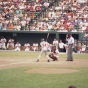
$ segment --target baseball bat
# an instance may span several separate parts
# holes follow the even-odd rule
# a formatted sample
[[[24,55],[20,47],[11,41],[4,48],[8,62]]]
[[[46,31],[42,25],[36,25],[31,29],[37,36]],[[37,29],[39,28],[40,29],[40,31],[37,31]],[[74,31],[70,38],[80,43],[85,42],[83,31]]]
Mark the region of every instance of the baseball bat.
[[[47,35],[46,41],[47,41],[49,37],[49,32]]]

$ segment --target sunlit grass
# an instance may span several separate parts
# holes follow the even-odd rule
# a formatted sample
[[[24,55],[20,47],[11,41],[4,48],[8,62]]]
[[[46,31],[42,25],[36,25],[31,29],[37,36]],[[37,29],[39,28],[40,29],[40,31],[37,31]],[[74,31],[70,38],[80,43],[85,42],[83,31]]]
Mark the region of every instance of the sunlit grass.
[[[0,70],[0,88],[68,88],[69,85],[74,85],[78,88],[88,88],[88,67],[72,67],[68,66],[70,67],[63,66],[65,67],[60,67],[60,63],[58,67],[57,65],[55,68],[55,65],[51,67],[51,65],[47,66],[45,65],[46,68],[50,68],[65,69],[75,69],[80,71],[74,73],[54,74],[48,74],[32,73],[26,73],[25,70],[29,70],[33,68],[39,68],[43,66],[40,65],[36,66],[38,65],[24,67],[16,68],[12,68]],[[24,58],[33,59],[37,58],[40,52],[28,52],[20,51],[22,52],[8,51],[0,51],[0,59],[9,59],[9,58],[11,59],[16,58],[14,59],[19,59]],[[74,59],[79,59],[77,60],[84,59],[82,60],[88,59],[88,54],[73,54]],[[64,59],[66,59],[67,56],[66,53],[60,53],[59,58]],[[42,58],[46,57],[43,54]]]
[[[33,52],[29,51],[31,52],[27,52],[21,51],[22,52],[9,51],[1,51],[0,53],[0,57],[12,57],[17,58],[15,57],[19,58],[17,57],[29,58],[29,59],[37,57],[35,58],[37,58],[40,52]],[[88,59],[88,54],[75,54],[74,52],[73,57],[76,59]],[[62,59],[67,57],[67,54],[65,53],[62,54],[61,52],[59,55],[61,59],[62,57]],[[42,57],[45,57],[45,55],[42,55]]]

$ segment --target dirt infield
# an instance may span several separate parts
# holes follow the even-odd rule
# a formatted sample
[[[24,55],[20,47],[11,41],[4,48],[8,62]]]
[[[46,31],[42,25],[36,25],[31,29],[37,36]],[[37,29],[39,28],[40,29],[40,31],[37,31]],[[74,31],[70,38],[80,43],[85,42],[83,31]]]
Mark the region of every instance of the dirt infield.
[[[29,70],[28,70],[24,72],[31,73],[35,73],[48,74],[56,74],[65,73],[69,73],[78,72],[80,70],[68,69],[60,69],[52,68],[54,69],[50,68],[36,68]]]
[[[23,58],[15,59],[16,58],[10,59],[12,58],[6,59],[0,58],[0,70],[13,68],[26,67],[30,67],[34,68],[26,71],[24,72],[31,73],[39,73],[43,74],[41,73],[45,74],[49,74],[52,73],[50,74],[68,73],[79,72],[77,71],[80,71],[73,68],[80,67],[88,67],[88,60],[81,60],[67,61],[65,59],[61,60],[63,59],[59,59],[59,61],[52,61],[52,60],[49,62],[46,61],[46,59],[41,59],[40,62],[36,62],[36,59],[21,59]]]

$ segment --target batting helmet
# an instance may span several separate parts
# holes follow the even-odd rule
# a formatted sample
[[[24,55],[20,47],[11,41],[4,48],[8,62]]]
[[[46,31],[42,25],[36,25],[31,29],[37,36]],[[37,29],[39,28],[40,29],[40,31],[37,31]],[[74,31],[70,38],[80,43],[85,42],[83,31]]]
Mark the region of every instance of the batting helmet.
[[[42,38],[41,41],[44,41],[44,38]]]

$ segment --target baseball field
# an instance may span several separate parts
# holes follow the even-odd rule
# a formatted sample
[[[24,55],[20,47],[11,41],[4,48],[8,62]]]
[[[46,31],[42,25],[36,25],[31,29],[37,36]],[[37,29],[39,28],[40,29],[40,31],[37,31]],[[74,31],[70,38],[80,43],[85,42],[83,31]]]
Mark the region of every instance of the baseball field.
[[[66,53],[60,53],[59,56],[59,60],[57,61],[52,61],[52,59],[51,58],[49,63],[44,55],[43,54],[39,62],[35,62],[37,61],[37,58],[40,52],[31,52],[33,51],[26,52],[22,51],[18,52],[12,51],[0,51],[0,88],[68,88],[68,86],[73,85],[77,87],[75,88],[88,88],[88,54],[77,54],[73,53],[74,61],[66,61],[67,56]]]

